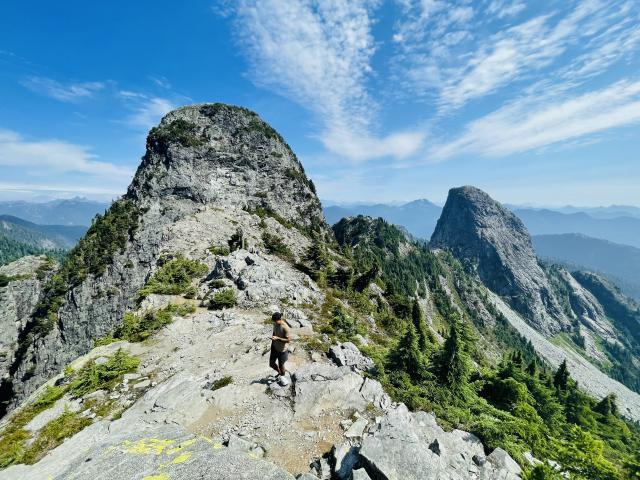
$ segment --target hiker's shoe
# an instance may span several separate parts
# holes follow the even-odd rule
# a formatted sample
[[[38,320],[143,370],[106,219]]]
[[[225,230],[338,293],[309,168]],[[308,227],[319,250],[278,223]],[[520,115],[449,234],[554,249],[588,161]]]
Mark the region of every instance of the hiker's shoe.
[[[280,376],[278,379],[278,384],[283,387],[289,385],[290,381],[286,376]]]

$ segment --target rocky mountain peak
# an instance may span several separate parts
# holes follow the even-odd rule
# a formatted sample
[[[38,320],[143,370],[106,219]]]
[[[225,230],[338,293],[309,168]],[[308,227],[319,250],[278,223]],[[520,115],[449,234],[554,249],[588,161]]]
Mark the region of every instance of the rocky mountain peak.
[[[158,125],[150,131],[147,140],[147,149],[126,196],[145,208],[160,204],[169,216],[173,211],[179,216],[184,209],[192,209],[206,204],[218,207],[240,207],[250,210],[260,209],[276,214],[294,224],[317,231],[328,231],[312,181],[308,179],[300,162],[282,137],[255,113],[245,108],[216,103],[182,107],[167,114]]]
[[[518,311],[543,332],[552,333],[561,330],[569,323],[562,311],[544,272],[538,263],[529,234],[524,225],[515,215],[480,189],[470,186],[450,189],[446,203],[431,240],[430,247],[448,249],[462,262],[476,269],[478,275],[485,285],[503,297]]]

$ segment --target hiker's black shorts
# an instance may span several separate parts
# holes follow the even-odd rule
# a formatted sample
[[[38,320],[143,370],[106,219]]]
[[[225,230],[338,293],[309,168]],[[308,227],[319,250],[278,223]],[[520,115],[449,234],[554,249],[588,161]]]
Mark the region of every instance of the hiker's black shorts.
[[[282,366],[288,359],[288,352],[286,349],[282,352],[277,351],[273,346],[271,347],[270,358],[269,363],[272,364],[276,362],[277,359],[279,365]]]

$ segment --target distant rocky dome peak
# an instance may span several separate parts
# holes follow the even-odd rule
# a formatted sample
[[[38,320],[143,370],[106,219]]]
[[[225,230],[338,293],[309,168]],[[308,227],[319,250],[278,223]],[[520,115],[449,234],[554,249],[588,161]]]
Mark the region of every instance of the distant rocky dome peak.
[[[190,209],[189,205],[209,205],[224,208],[233,207],[272,212],[286,220],[306,228],[327,232],[329,228],[325,221],[312,181],[307,177],[301,164],[281,135],[255,113],[245,108],[218,103],[186,106],[169,112],[148,134],[146,152],[125,197],[146,208],[162,203],[165,210],[179,210]]]
[[[447,249],[462,262],[473,265],[483,283],[490,289],[504,298],[540,330],[549,334],[562,330],[570,324],[565,316],[555,296],[545,273],[538,263],[528,231],[519,218],[483,191],[473,186],[464,186],[451,189],[430,243],[430,247]]]

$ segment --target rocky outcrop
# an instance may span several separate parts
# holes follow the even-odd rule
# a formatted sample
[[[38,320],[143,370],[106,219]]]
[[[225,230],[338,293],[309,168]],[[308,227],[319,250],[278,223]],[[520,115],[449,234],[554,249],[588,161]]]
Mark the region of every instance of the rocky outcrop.
[[[127,198],[135,200],[138,205],[157,211],[163,216],[183,217],[185,211],[191,213],[198,210],[198,205],[254,209],[260,208],[274,213],[294,224],[323,232],[328,230],[313,184],[306,176],[302,166],[282,137],[255,113],[243,108],[220,104],[206,104],[185,107],[172,111],[163,118],[159,126],[151,130],[147,142],[147,151],[128,191]]]
[[[19,336],[33,312],[42,292],[42,282],[48,278],[55,265],[50,265],[45,256],[27,256],[0,268],[0,327],[0,378],[8,379],[18,346]]]
[[[424,412],[410,413],[404,405],[400,404],[388,410],[372,430],[369,436],[365,437],[357,453],[356,465],[365,470],[371,479],[446,480],[483,479],[495,479],[514,480],[518,478],[521,472],[519,465],[502,449],[496,449],[489,456],[485,456],[484,448],[479,439],[472,434],[459,430],[446,432],[439,426],[433,416]]]
[[[450,189],[447,201],[430,242],[432,248],[448,249],[467,267],[475,270],[483,283],[490,289],[504,298],[515,309],[527,318],[540,331],[551,334],[569,327],[570,322],[562,311],[546,276],[539,264],[532,246],[531,239],[523,223],[512,213],[482,191],[474,187],[465,187]]]
[[[627,297],[613,284],[610,281],[599,275],[591,272],[579,271],[573,273],[574,277],[580,285],[590,293],[599,303],[604,314],[612,320],[616,328],[624,333],[632,343],[640,344],[640,309],[636,303]]]
[[[591,292],[586,289],[577,281],[573,275],[564,269],[559,269],[558,275],[568,288],[567,289],[570,305],[572,311],[584,326],[604,340],[608,342],[616,342],[616,333],[613,326],[607,318],[602,306]]]
[[[147,142],[147,150],[124,199],[132,204],[138,219],[122,249],[116,249],[102,272],[91,274],[64,294],[52,329],[38,333],[33,341],[25,334],[21,340],[21,354],[10,367],[12,377],[4,382],[1,402],[9,402],[10,408],[72,360],[91,349],[94,340],[110,332],[121,322],[125,312],[135,306],[136,294],[156,268],[157,263],[163,254],[179,253],[204,261],[213,267],[217,258],[207,250],[213,246],[226,246],[233,235],[242,232],[241,241],[246,249],[263,249],[262,236],[264,232],[279,236],[295,255],[300,255],[309,241],[302,233],[315,231],[317,235],[332,235],[325,222],[313,184],[305,175],[301,165],[282,137],[254,113],[246,109],[219,104],[207,104],[181,108],[166,115],[158,127],[151,130]],[[283,283],[282,293],[289,292],[288,288],[275,271],[266,271],[259,264],[243,272],[236,282],[248,285],[269,281]],[[268,292],[249,287],[245,289],[247,301],[262,299]],[[34,295],[31,307],[38,301]]]

